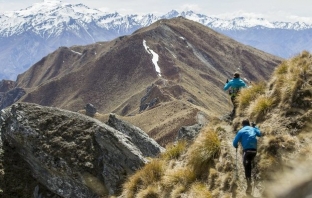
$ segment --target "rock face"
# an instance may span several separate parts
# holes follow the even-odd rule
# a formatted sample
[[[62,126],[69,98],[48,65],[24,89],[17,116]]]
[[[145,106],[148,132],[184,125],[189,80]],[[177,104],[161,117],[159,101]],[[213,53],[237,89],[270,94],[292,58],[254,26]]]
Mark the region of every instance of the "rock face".
[[[6,80],[1,80],[0,83],[0,92],[6,92],[14,88],[15,84],[15,83],[14,81]]]
[[[108,122],[108,125],[116,129],[121,132],[130,137],[131,141],[136,145],[137,145],[138,149],[142,152],[144,156],[151,156],[155,157],[155,154],[157,154],[165,150],[163,149],[165,148],[160,147],[157,142],[150,138],[149,137],[146,133],[139,128],[133,125],[121,120],[116,118],[116,115],[112,114],[110,114]]]
[[[26,93],[24,89],[16,87],[15,86],[15,82],[13,81],[7,80],[4,80],[0,81],[0,110],[11,105],[21,98]]]
[[[118,194],[120,188],[127,175],[131,174],[147,162],[145,157],[157,155],[163,149],[154,141],[143,135],[144,132],[135,129],[133,126],[129,127],[121,121],[113,119],[116,124],[123,132],[121,132],[105,124],[87,116],[68,111],[50,107],[45,107],[28,103],[17,103],[6,109],[2,110],[0,116],[1,135],[4,147],[4,153],[12,152],[11,155],[18,155],[27,165],[31,175],[26,184],[18,184],[21,186],[35,186],[32,190],[32,194],[26,196],[31,197],[34,193],[39,194],[37,184],[31,184],[31,182],[36,182],[56,195],[61,197],[80,198],[99,197],[107,195]],[[3,197],[11,190],[2,186],[3,190]],[[141,137],[144,137],[144,144],[140,144]],[[25,170],[17,170],[16,173],[20,172]],[[144,152],[142,148],[148,149]]]
[[[26,93],[24,89],[20,88],[15,88],[5,92],[0,92],[0,110],[7,107],[11,105],[20,99]]]
[[[178,131],[178,135],[177,136],[176,141],[183,139],[188,140],[194,140],[195,138],[199,133],[203,126],[200,124],[196,124],[191,126],[186,126],[180,127],[182,128]]]

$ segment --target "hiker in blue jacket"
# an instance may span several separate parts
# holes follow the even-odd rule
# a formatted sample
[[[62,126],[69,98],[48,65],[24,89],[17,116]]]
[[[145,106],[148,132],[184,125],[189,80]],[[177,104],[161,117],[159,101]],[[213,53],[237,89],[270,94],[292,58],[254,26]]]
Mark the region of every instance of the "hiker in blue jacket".
[[[261,133],[258,127],[257,128],[253,122],[251,127],[248,119],[242,121],[242,123],[243,127],[239,130],[235,137],[233,141],[233,145],[236,149],[236,153],[237,152],[238,144],[240,141],[243,148],[243,165],[245,170],[245,174],[247,182],[247,186],[246,193],[250,195],[252,191],[251,180],[251,176],[252,162],[257,152],[257,140],[256,136],[261,137]]]
[[[231,113],[231,116],[234,116],[235,114],[236,109],[237,105],[235,101],[235,99],[238,94],[240,89],[243,88],[247,87],[246,83],[240,78],[240,74],[237,72],[235,72],[232,80],[228,81],[228,79],[223,89],[225,90],[225,91],[229,89],[229,95],[230,95],[233,106],[233,109]]]

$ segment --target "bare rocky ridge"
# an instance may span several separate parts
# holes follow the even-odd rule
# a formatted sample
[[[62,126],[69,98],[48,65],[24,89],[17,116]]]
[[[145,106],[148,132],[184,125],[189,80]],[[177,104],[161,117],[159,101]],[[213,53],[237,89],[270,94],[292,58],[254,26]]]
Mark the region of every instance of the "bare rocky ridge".
[[[156,142],[144,135],[144,147],[148,152],[141,152],[142,145],[137,145],[140,143],[136,138],[142,136],[142,131],[123,122],[122,127],[123,133],[107,125],[87,116],[68,111],[50,107],[45,107],[28,103],[17,103],[8,108],[1,111],[1,137],[3,142],[4,158],[3,165],[5,174],[1,186],[4,197],[31,197],[36,187],[36,194],[42,193],[45,197],[50,193],[64,197],[76,198],[89,197],[96,197],[118,193],[122,183],[126,176],[132,173],[147,162],[145,157],[151,157],[155,156],[163,150]],[[131,131],[132,136],[125,135],[127,128]],[[122,123],[116,117],[111,123]],[[22,178],[15,177],[23,174]],[[17,159],[20,163],[13,163]],[[147,144],[150,140],[151,144]]]

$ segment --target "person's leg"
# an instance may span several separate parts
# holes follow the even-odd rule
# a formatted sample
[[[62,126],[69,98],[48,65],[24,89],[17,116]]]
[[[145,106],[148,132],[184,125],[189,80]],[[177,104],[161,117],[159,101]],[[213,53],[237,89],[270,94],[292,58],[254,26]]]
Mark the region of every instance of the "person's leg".
[[[231,101],[233,105],[233,109],[231,113],[232,116],[234,116],[236,111],[236,107],[237,105],[235,101],[235,97],[233,94],[231,97]]]
[[[243,163],[245,171],[245,175],[247,182],[247,187],[246,192],[247,194],[251,194],[252,190],[251,181],[251,176],[252,162],[254,158],[256,155],[256,151],[252,150],[245,150],[243,153]]]

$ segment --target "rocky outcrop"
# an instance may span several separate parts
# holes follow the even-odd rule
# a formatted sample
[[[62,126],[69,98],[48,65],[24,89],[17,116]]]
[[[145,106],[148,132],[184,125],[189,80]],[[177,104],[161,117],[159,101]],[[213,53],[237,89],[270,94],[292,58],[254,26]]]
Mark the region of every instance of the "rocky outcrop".
[[[145,156],[155,157],[155,154],[157,154],[165,150],[163,149],[165,148],[160,147],[156,141],[150,138],[149,137],[144,131],[137,127],[131,124],[117,118],[115,114],[110,114],[109,119],[107,124],[121,132],[130,137],[131,140],[138,148],[143,154]]]
[[[183,140],[181,139],[188,140],[194,140],[196,138],[203,126],[204,125],[198,124],[194,124],[196,125],[188,126],[182,126],[180,130],[179,129],[178,134],[176,138],[176,141]]]
[[[0,110],[7,107],[11,105],[20,99],[26,93],[24,89],[20,88],[14,88],[6,92],[0,92]]]
[[[7,80],[1,80],[0,83],[0,92],[6,92],[14,88],[15,84],[15,81]]]
[[[154,156],[162,150],[154,141],[144,136],[145,143],[151,140],[152,149],[147,146],[148,152],[142,152],[142,145],[135,145],[141,141],[135,139],[142,136],[141,131],[139,135],[134,135],[139,131],[130,129],[131,132],[126,132],[127,128],[125,125],[118,125],[123,132],[117,130],[101,122],[87,116],[77,113],[50,107],[45,107],[34,104],[26,103],[16,103],[10,107],[1,111],[1,117],[0,122],[2,139],[5,146],[4,153],[12,152],[11,155],[16,154],[29,166],[27,170],[16,167],[16,176],[18,179],[18,172],[30,171],[31,178],[27,179],[23,178],[23,182],[28,181],[27,186],[34,186],[32,193],[41,194],[38,190],[37,185],[30,182],[39,182],[39,184],[53,193],[61,197],[80,198],[95,197],[99,197],[107,195],[118,194],[120,188],[127,175],[131,174],[147,162],[145,156]],[[9,190],[4,187],[3,191],[4,195]],[[131,134],[131,137],[125,134]],[[20,184],[21,187],[26,184]],[[28,197],[33,196],[29,194]]]

